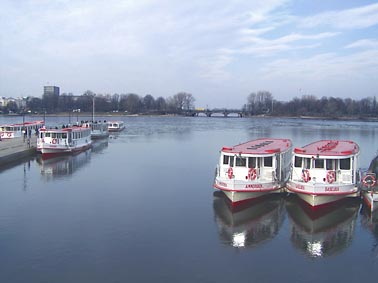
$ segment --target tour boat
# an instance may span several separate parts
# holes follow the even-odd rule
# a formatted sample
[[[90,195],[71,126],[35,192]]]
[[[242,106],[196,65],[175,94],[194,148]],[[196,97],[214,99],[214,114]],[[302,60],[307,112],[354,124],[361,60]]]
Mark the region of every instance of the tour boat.
[[[372,161],[367,172],[365,174],[362,180],[360,188],[361,188],[361,193],[364,200],[364,201],[370,210],[370,212],[372,212],[378,209],[378,188],[376,180],[376,175],[378,172],[378,156],[372,160]]]
[[[39,129],[43,127],[44,123],[44,121],[31,121],[29,122],[20,123],[16,124],[12,124],[0,125],[0,138],[3,139],[10,139],[19,137],[23,137],[24,135],[29,136],[36,133]]]
[[[342,199],[346,197],[357,197],[359,192],[358,183],[359,185],[359,172],[358,165],[360,151],[358,146],[354,141],[334,140],[321,140],[312,143],[301,148],[295,148],[293,154],[291,175],[287,185],[287,190],[292,193],[296,194],[313,208],[328,204]]]
[[[109,137],[108,123],[100,121],[96,121],[94,122],[86,122],[81,125],[83,126],[87,126],[91,128],[91,138],[92,140],[97,139],[101,139]]]
[[[51,157],[56,155],[73,153],[83,151],[89,148],[92,144],[91,137],[91,127],[76,126],[60,128],[51,129],[41,128],[37,140],[37,151],[41,152],[43,157]]]
[[[281,192],[289,178],[291,160],[292,144],[291,140],[287,139],[265,138],[261,138],[231,147],[224,147],[221,149],[219,163],[217,166],[214,187],[222,191],[230,200],[232,204],[236,204],[251,199],[257,198],[273,192]]]
[[[125,130],[125,126],[123,121],[108,121],[107,124],[108,124],[108,128],[109,132],[119,132],[123,130],[124,128]]]

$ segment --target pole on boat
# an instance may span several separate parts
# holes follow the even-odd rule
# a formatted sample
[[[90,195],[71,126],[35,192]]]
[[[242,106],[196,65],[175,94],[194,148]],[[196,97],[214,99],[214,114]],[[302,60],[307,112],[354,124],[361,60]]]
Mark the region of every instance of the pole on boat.
[[[92,121],[94,124],[95,118],[95,95],[93,95],[92,98]]]

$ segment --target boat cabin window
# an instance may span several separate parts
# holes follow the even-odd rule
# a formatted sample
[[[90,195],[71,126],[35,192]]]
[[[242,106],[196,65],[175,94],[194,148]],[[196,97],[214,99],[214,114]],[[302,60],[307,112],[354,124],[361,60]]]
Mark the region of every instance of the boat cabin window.
[[[341,170],[350,170],[351,166],[350,158],[345,158],[347,159],[340,159],[340,165],[339,165]]]
[[[50,137],[51,135],[51,133],[47,133],[49,132],[45,133],[45,137]]]
[[[246,167],[246,158],[241,157],[239,156],[236,157],[236,161],[235,165],[241,167]]]
[[[326,170],[335,170],[336,168],[336,160],[332,159],[327,159],[326,162]]]
[[[302,157],[295,156],[294,162],[294,166],[299,168],[302,167]]]
[[[229,156],[225,155],[223,157],[223,164],[228,164],[229,162]]]
[[[316,158],[315,161],[315,168],[322,168],[323,170],[324,166],[324,159],[322,159]]]
[[[310,169],[311,167],[311,158],[304,158],[304,168],[306,169]]]
[[[273,163],[273,159],[271,155],[270,157],[264,157],[264,167],[271,167],[273,166],[272,161]]]
[[[257,168],[257,158],[255,157],[249,157],[248,160],[248,168]]]

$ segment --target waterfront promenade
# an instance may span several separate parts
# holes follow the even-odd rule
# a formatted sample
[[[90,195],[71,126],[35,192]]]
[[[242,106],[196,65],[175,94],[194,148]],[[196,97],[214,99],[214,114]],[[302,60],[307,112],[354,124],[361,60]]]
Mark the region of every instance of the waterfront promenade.
[[[36,138],[34,134],[30,139],[30,144],[27,139],[22,138],[24,137],[19,138],[7,139],[2,139],[0,142],[0,166],[4,165],[32,155],[36,153]]]

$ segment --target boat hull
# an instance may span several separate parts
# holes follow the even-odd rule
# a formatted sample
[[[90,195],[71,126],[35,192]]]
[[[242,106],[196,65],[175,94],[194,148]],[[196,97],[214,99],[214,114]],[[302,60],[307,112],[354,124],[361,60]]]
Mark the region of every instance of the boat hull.
[[[232,182],[215,178],[214,188],[223,191],[225,195],[226,195],[233,205],[249,200],[257,198],[273,193],[279,193],[283,191],[281,184],[271,182],[263,183],[254,182],[254,183],[243,182],[239,182],[236,184]]]
[[[60,147],[43,147],[36,149],[41,152],[42,156],[42,158],[46,159],[47,158],[52,158],[52,157],[64,155],[76,153],[84,151],[90,148],[92,143],[88,143],[80,146],[74,147],[64,147],[66,148]]]
[[[371,212],[378,210],[378,194],[377,192],[369,191],[363,191],[362,194],[363,199],[365,203],[369,208]]]
[[[358,197],[358,188],[352,184],[345,185],[343,184],[328,185],[324,184],[313,184],[301,182],[289,181],[286,186],[288,192],[295,193],[300,198],[308,204],[313,207],[317,207],[329,204],[343,199],[347,197]]]

